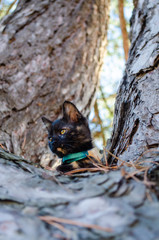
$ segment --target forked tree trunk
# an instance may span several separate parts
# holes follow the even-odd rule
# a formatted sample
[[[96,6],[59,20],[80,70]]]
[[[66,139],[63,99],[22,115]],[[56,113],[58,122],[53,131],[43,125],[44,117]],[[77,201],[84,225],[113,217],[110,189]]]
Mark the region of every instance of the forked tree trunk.
[[[114,129],[109,149],[112,152],[116,155],[127,161],[136,159],[145,151],[149,149],[156,148],[159,146],[159,82],[158,53],[159,47],[158,43],[159,39],[159,29],[158,25],[159,21],[159,7],[158,0],[139,0],[136,4],[131,21],[132,24],[131,29],[131,46],[124,76],[120,85],[116,101],[114,123]]]
[[[106,36],[108,21],[109,0],[90,0],[86,1],[82,0],[72,1],[58,0],[60,1],[36,0],[23,0],[19,2],[17,9],[9,16],[2,20],[1,24],[0,43],[0,137],[0,143],[6,144],[7,148],[13,152],[22,155],[26,158],[30,158],[35,161],[40,159],[41,157],[46,158],[46,136],[41,119],[42,114],[49,117],[53,120],[58,117],[62,104],[65,99],[73,101],[82,110],[84,114],[88,114],[92,105],[99,81],[99,73],[102,62],[104,50],[106,46]]]

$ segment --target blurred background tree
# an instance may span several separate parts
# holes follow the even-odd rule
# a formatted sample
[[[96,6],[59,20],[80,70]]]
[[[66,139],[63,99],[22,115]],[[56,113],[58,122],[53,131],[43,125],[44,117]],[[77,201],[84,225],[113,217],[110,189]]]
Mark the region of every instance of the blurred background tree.
[[[94,133],[95,144],[101,148],[106,145],[106,141],[110,138],[112,129],[113,118],[114,110],[114,105],[117,91],[120,81],[122,78],[125,67],[127,52],[125,53],[124,48],[128,49],[130,43],[128,38],[128,34],[130,30],[130,18],[132,14],[133,6],[133,0],[111,0],[110,9],[110,18],[107,39],[108,39],[107,46],[107,50],[102,69],[101,73],[100,84],[94,108],[91,113],[90,116],[92,132]],[[127,33],[126,40],[122,33],[122,28],[126,29]],[[126,22],[122,23],[127,25],[121,27],[121,20],[120,22],[121,17]],[[121,11],[123,10],[124,16]]]
[[[13,11],[16,7],[18,0],[0,0],[0,18],[1,18],[7,15]]]

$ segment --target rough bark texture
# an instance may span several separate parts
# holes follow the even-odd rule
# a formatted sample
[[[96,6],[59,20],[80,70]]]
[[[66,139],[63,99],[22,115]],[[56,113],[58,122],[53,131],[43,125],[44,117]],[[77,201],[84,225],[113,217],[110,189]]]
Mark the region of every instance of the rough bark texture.
[[[0,240],[56,240],[60,239],[81,240],[89,239],[125,240],[135,239],[146,240],[158,240],[159,232],[159,180],[159,166],[150,164],[150,168],[146,168],[145,173],[137,170],[134,164],[129,164],[125,162],[121,169],[112,168],[109,172],[104,166],[102,172],[92,173],[86,172],[68,176],[35,167],[35,164],[22,158],[9,153],[0,148]],[[153,128],[157,125],[157,111],[156,98],[152,103],[152,98],[155,97],[157,68],[155,70],[156,48],[156,39],[152,35],[152,42],[150,39],[141,47],[138,42],[134,31],[133,36],[136,40],[139,52],[143,51],[141,55],[137,56],[135,40],[132,41],[132,46],[131,53],[135,57],[129,60],[130,68],[124,80],[125,82],[120,89],[120,93],[125,94],[125,99],[123,95],[118,95],[118,102],[120,96],[126,104],[120,103],[117,105],[121,114],[120,119],[116,120],[115,131],[120,131],[120,135],[116,134],[113,139],[120,143],[115,142],[114,147],[116,146],[117,150],[121,150],[122,139],[121,135],[128,124],[132,136],[132,143],[128,147],[133,157],[133,148],[137,132],[139,137],[143,133],[143,146],[140,139],[135,141],[140,145],[138,150],[136,146],[136,153],[138,154],[144,150],[145,139],[144,137],[149,126],[146,127],[148,117],[151,115],[151,127],[153,134],[149,141],[153,141],[157,136],[157,131],[155,132]],[[142,10],[153,10],[150,16],[155,16],[155,9],[153,3],[140,6],[142,15]],[[151,52],[154,48],[154,58],[150,54],[152,63],[138,60]],[[47,108],[42,100],[37,111],[37,120],[41,113],[41,104],[44,104],[49,115],[49,101],[46,97]],[[41,220],[41,216],[54,217],[53,226]],[[151,160],[144,154],[143,163],[137,167],[144,167]],[[150,33],[155,32],[158,21],[154,20],[154,24],[151,24],[151,28]],[[22,116],[22,111],[23,110],[13,110],[15,117]],[[151,159],[159,162],[159,153],[156,151]],[[12,123],[9,115],[6,115],[6,121],[11,124],[18,124],[18,121]],[[142,115],[144,106],[146,111],[151,111],[150,115]],[[137,14],[134,20],[133,27],[137,29]],[[30,108],[39,101],[33,101],[28,108],[28,113]],[[6,108],[11,104],[8,100],[8,106],[4,104],[0,106]],[[1,98],[5,96],[5,92],[1,90]],[[148,179],[156,182],[156,186],[148,181]],[[137,67],[131,69],[131,65],[137,64]],[[137,102],[132,100],[135,93]],[[154,88],[153,97],[149,95]],[[135,73],[139,65],[141,70]],[[142,35],[137,35],[141,40],[142,44]],[[6,84],[11,83],[11,75],[9,80]],[[45,99],[43,95],[38,99]],[[13,69],[8,68],[9,73]],[[27,117],[27,111],[23,113]],[[72,224],[68,224],[68,221],[72,221]],[[86,224],[83,228],[79,226]],[[9,139],[9,132],[6,133]],[[30,69],[34,65],[29,65]],[[152,143],[148,146],[152,147]],[[65,223],[61,222],[65,219]],[[9,91],[6,87],[6,92]],[[144,135],[142,130],[145,130]],[[51,87],[51,80],[49,81]]]
[[[120,170],[104,173],[86,173],[76,174],[72,176],[63,176],[57,173],[41,169],[36,167],[20,157],[4,152],[0,147],[0,174],[1,178],[0,197],[0,240],[57,240],[61,239],[74,240],[98,240],[96,239],[105,240],[128,240],[132,239],[149,240],[158,240],[159,232],[159,203],[155,194],[141,182],[137,182],[132,179],[126,180],[122,175]],[[53,226],[40,220],[40,216],[45,216],[54,217]],[[72,221],[72,224],[65,224],[56,220],[61,220]],[[79,226],[86,224],[85,228]]]
[[[0,143],[5,144],[10,151],[22,155],[35,161],[41,157],[45,160],[47,156],[46,143],[46,135],[40,117],[44,115],[54,120],[60,113],[62,103],[65,99],[70,100],[77,104],[84,114],[88,114],[92,105],[99,81],[99,73],[106,44],[106,37],[108,17],[109,0],[69,1],[62,0],[56,1],[43,0],[43,1],[32,0],[30,1],[24,0],[19,2],[17,9],[9,16],[2,20],[0,28],[0,103]]]
[[[159,18],[159,4],[158,0],[150,1],[152,0],[139,0],[136,4],[131,21],[132,24],[131,29],[131,46],[124,76],[119,88],[118,95],[116,101],[114,124],[114,129],[110,143],[109,150],[124,160],[136,160],[145,150],[156,148],[159,146],[159,82],[158,53],[159,47],[158,43],[159,39],[159,30],[158,26]]]

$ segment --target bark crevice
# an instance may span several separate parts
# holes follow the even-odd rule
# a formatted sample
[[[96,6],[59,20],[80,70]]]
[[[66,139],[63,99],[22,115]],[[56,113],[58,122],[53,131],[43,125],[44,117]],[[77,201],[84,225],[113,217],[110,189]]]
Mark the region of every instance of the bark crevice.
[[[132,22],[131,29],[132,41],[128,61],[126,67],[126,72],[120,85],[116,101],[114,123],[114,128],[111,139],[108,145],[109,150],[122,159],[126,161],[130,160],[135,161],[145,151],[153,146],[158,147],[159,141],[159,133],[158,129],[159,123],[159,117],[154,117],[154,113],[159,111],[159,99],[158,88],[159,70],[158,39],[159,33],[157,23],[159,21],[159,17],[158,13],[159,7],[157,0],[154,1],[146,0],[144,1],[138,1],[137,7],[135,9],[131,21]],[[129,103],[129,110],[124,107],[125,102]]]

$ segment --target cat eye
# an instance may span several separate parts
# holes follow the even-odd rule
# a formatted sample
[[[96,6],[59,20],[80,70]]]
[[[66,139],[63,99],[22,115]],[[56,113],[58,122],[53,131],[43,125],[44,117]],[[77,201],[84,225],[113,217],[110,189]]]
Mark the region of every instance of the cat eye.
[[[66,131],[67,130],[63,129],[60,131],[61,136],[62,135],[66,133]]]
[[[49,137],[49,141],[51,142],[52,141],[52,137]]]

